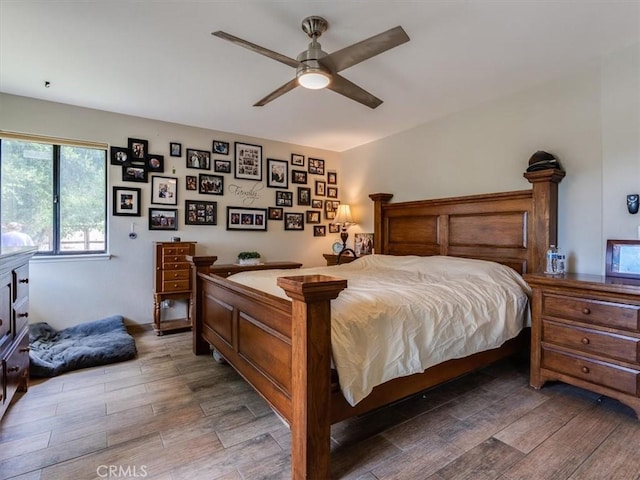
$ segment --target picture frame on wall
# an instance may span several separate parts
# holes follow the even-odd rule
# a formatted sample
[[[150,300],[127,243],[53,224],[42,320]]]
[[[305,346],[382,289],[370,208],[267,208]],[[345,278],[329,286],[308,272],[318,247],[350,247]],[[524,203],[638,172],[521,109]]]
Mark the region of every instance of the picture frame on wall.
[[[199,174],[199,179],[198,183],[199,187],[199,194],[220,195],[224,195],[224,177],[220,175]]]
[[[198,189],[198,178],[195,176],[186,175],[186,190],[194,191]]]
[[[276,206],[281,207],[293,207],[293,192],[289,191],[276,191],[275,202]]]
[[[229,142],[220,141],[216,140],[213,140],[212,145],[212,152],[216,154],[223,155],[228,155],[229,153]]]
[[[181,157],[182,155],[182,147],[181,143],[174,142],[170,142],[170,156],[173,157]]]
[[[149,230],[177,230],[178,228],[177,209],[157,208],[149,208]]]
[[[149,154],[146,159],[147,167],[148,171],[151,172],[164,173],[164,156],[162,155]]]
[[[227,160],[224,160],[214,159],[214,172],[219,173],[231,173],[231,161]]]
[[[328,171],[327,174],[327,184],[332,185],[336,185],[337,183],[337,172],[335,171]]]
[[[209,151],[187,148],[186,151],[186,167],[188,168],[206,170],[210,170],[210,166],[211,156]]]
[[[234,177],[237,179],[244,179],[258,181],[262,181],[262,146],[239,142],[235,142],[235,166]]]
[[[267,231],[267,209],[253,208],[227,206],[227,230],[258,231]]]
[[[144,160],[148,152],[148,140],[139,139],[133,138],[128,138],[128,147],[131,153],[132,160]]]
[[[113,186],[113,206],[112,213],[116,216],[141,216],[141,188],[132,188],[120,186]]]
[[[217,225],[217,202],[194,200],[185,200],[185,225]]]
[[[122,166],[122,180],[129,182],[137,182],[146,183],[148,179],[146,164],[143,162],[135,162],[128,165]]]
[[[308,160],[308,171],[310,174],[325,175],[325,161],[321,159],[311,158],[311,156]]]
[[[320,217],[321,213],[320,211],[312,210],[307,210],[305,213],[305,222],[308,224],[318,224],[322,221]]]
[[[177,205],[177,178],[160,176],[152,176],[151,201],[152,204]]]
[[[313,230],[313,236],[316,237],[325,237],[326,235],[326,226],[324,225],[314,225]]]
[[[329,233],[340,233],[340,225],[331,223],[328,225],[329,229]]]
[[[315,183],[315,195],[320,196],[325,196],[326,194],[326,182],[324,181],[316,180]]]
[[[305,161],[305,156],[303,155],[291,153],[291,165],[299,166],[304,167]]]
[[[284,230],[293,230],[300,231],[304,230],[304,214],[295,212],[285,212],[284,217]]]
[[[312,199],[311,206],[314,209],[322,209],[323,207],[323,201],[320,199]]]
[[[291,183],[296,184],[307,184],[307,172],[299,170],[292,170],[291,179]]]
[[[298,205],[303,206],[310,206],[311,204],[311,189],[308,187],[298,187],[297,194],[297,201]]]
[[[327,187],[327,197],[330,198],[338,198],[338,189],[335,187]]]
[[[127,165],[131,162],[131,153],[129,149],[124,147],[113,147],[113,145],[110,149],[110,165],[118,165],[122,166]]]
[[[284,217],[283,212],[283,208],[277,207],[269,207],[268,210],[268,219],[271,220],[282,221]]]
[[[267,159],[267,186],[271,188],[288,188],[288,162],[274,159]]]

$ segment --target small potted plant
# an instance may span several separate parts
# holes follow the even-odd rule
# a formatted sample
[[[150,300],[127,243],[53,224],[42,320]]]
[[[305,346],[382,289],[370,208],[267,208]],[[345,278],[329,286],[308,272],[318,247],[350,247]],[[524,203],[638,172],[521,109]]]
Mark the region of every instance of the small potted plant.
[[[260,263],[261,256],[258,252],[254,251],[248,251],[244,252],[240,252],[238,255],[238,263],[241,265],[256,265]]]

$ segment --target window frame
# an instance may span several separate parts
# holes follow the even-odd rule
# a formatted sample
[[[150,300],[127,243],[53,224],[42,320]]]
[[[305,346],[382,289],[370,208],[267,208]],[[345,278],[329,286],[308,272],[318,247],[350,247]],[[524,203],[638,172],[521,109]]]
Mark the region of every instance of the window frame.
[[[108,254],[109,242],[109,212],[108,199],[109,174],[108,145],[104,143],[83,141],[36,135],[24,134],[0,130],[0,148],[3,140],[14,140],[24,142],[48,144],[53,147],[52,158],[52,222],[52,250],[36,250],[35,256],[42,257],[60,258],[65,257],[102,256]],[[61,234],[61,204],[60,199],[62,186],[60,175],[62,146],[102,150],[104,154],[104,208],[103,212],[104,224],[104,245],[103,249],[77,251],[69,250],[61,250],[62,243]],[[0,178],[0,187],[2,184],[2,178]]]

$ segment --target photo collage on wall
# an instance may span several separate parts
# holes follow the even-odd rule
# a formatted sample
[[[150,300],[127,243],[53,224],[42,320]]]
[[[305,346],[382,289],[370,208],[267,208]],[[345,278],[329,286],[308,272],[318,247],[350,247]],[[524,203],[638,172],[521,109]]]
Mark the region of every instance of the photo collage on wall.
[[[326,171],[325,160],[292,152],[290,159],[263,158],[263,146],[244,142],[231,142],[213,139],[210,150],[199,146],[188,146],[184,148],[182,143],[173,141],[168,144],[168,158],[183,158],[184,168],[194,171],[182,180],[177,177],[166,175],[168,169],[175,176],[176,168],[166,164],[164,155],[150,152],[149,140],[129,136],[126,147],[110,147],[110,164],[122,167],[122,182],[151,184],[148,213],[150,230],[176,230],[182,217],[185,225],[218,226],[218,204],[205,196],[225,196],[225,185],[238,180],[262,182],[274,190],[273,205],[258,209],[227,205],[225,224],[227,230],[266,231],[269,221],[279,223],[284,231],[304,231],[307,224],[314,237],[320,237],[339,232],[339,228],[331,223],[339,206],[337,171]],[[142,216],[142,189],[114,185],[112,214],[118,216]],[[184,188],[184,211],[179,215],[180,188]]]

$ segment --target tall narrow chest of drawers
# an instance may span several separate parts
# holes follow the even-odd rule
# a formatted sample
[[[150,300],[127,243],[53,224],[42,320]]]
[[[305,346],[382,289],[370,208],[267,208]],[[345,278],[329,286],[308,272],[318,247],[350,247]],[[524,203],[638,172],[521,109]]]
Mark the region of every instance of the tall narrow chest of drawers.
[[[154,242],[154,328],[157,334],[161,335],[165,332],[184,329],[192,327],[191,283],[190,264],[185,257],[195,255],[195,248],[196,242]],[[162,313],[163,301],[181,300],[186,303],[186,312],[184,318],[166,320],[162,320]]]
[[[640,419],[640,281],[590,275],[566,274],[561,277],[539,274],[531,274],[523,276],[533,289],[532,308],[532,335],[530,385],[540,389],[548,380],[558,380],[614,398],[634,409]]]

